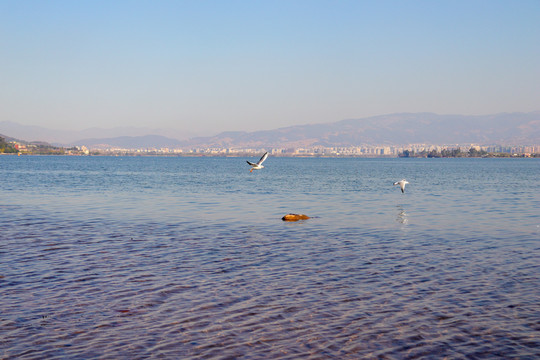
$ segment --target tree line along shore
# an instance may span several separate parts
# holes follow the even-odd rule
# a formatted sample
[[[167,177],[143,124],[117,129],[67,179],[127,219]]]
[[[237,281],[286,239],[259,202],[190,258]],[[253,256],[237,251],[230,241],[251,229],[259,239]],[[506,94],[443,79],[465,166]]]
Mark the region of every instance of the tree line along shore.
[[[460,148],[454,149],[448,149],[424,151],[417,152],[406,150],[398,154],[398,157],[403,158],[499,158],[522,157],[540,157],[540,154],[532,153],[523,153],[519,154],[517,153],[495,152],[488,152],[484,150],[479,150],[473,147],[464,151]]]

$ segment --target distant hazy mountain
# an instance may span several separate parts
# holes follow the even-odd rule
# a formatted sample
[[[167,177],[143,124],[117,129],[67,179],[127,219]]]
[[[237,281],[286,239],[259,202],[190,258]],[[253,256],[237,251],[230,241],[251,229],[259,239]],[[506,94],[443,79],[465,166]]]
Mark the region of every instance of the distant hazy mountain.
[[[331,123],[292,126],[272,130],[249,132],[224,132],[212,137],[196,137],[188,140],[169,130],[141,128],[89,129],[77,132],[61,131],[31,126],[23,126],[9,122],[0,122],[0,133],[10,136],[31,141],[36,140],[68,145],[85,145],[91,147],[101,145],[127,148],[194,147],[292,147],[317,146],[395,145],[416,143],[437,144],[463,144],[467,143],[513,145],[540,144],[540,111],[528,113],[504,113],[493,115],[476,116],[454,115],[440,115],[432,113],[411,113],[391,114],[358,119],[343,120]]]
[[[18,141],[18,140],[9,136],[5,135],[1,133],[0,134],[0,138],[1,138],[8,142],[14,141]]]
[[[71,145],[85,146],[92,148],[106,148],[117,147],[126,149],[147,148],[167,148],[165,147],[174,148],[180,147],[184,144],[178,140],[169,138],[159,135],[146,135],[144,136],[123,136],[111,138],[103,138],[85,139],[76,141]]]
[[[23,140],[16,138],[11,137],[0,133],[0,138],[4,139],[5,141],[10,142],[14,141],[22,144],[26,144],[43,145],[49,146],[51,145],[46,142],[42,141],[29,141]]]
[[[274,130],[251,132],[225,132],[213,137],[191,139],[188,143],[192,145],[205,146],[287,147],[310,146],[318,145],[325,146],[342,146],[422,143],[437,144],[461,144],[465,143],[488,144],[540,144],[540,111],[530,113],[507,113],[483,116],[441,115],[430,113],[408,113],[384,115],[360,119],[353,119],[324,124],[291,126]]]
[[[36,126],[21,125],[10,121],[2,121],[0,124],[0,133],[7,134],[12,137],[32,141],[44,141],[55,144],[62,145],[67,145],[76,143],[81,139],[111,138],[128,136],[132,137],[145,136],[150,134],[171,137],[178,139],[187,139],[192,136],[188,133],[169,129],[161,129],[130,127],[120,127],[108,129],[95,128],[90,128],[79,131],[53,129]]]

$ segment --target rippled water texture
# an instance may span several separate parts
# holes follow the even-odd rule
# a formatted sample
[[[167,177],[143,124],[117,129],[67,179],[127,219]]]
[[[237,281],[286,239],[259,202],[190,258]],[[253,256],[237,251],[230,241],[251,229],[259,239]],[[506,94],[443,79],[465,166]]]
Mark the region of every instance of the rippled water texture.
[[[540,358],[540,199],[538,193],[540,161],[533,159],[318,159],[268,158],[265,169],[250,173],[244,158],[85,157],[26,157],[0,156],[0,359],[131,359],[154,358],[185,359],[422,359],[527,359]],[[291,212],[308,214],[314,218],[296,223],[283,222],[280,217]],[[403,178],[410,182],[403,195],[392,183]]]

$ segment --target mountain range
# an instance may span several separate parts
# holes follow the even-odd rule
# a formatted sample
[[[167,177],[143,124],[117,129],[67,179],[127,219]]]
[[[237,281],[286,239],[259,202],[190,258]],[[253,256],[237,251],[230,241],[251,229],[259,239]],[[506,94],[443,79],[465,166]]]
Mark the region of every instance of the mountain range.
[[[442,115],[431,113],[403,113],[383,115],[358,119],[348,119],[330,123],[298,125],[263,131],[247,132],[223,132],[214,136],[186,138],[174,138],[174,133],[168,130],[141,128],[88,129],[78,132],[59,131],[33,126],[25,126],[10,122],[0,122],[0,133],[21,139],[46,141],[63,146],[83,145],[90,147],[152,148],[227,147],[257,148],[264,147],[349,146],[370,145],[400,145],[417,143],[434,144],[463,144],[467,143],[485,145],[489,144],[516,145],[540,144],[540,111],[526,113],[503,113],[491,115],[470,116],[464,115]]]
[[[23,125],[10,121],[0,121],[0,133],[4,134],[11,137],[28,141],[44,141],[52,144],[65,146],[79,143],[82,139],[103,139],[127,137],[135,138],[144,137],[150,134],[153,135],[173,137],[177,140],[186,140],[193,136],[190,132],[185,132],[172,129],[162,129],[142,127],[118,127],[106,129],[94,127],[78,131],[74,130],[53,129],[44,127],[36,126]]]

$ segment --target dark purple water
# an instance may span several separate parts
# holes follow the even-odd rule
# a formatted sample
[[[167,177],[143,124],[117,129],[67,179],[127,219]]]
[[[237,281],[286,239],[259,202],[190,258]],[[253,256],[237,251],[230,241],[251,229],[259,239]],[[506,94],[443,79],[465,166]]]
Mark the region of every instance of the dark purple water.
[[[540,198],[538,192],[540,161],[533,159],[317,159],[268,158],[265,169],[250,174],[244,158],[0,157],[0,359],[131,359],[154,358],[181,359],[420,359],[529,359],[540,358]],[[286,223],[279,219],[288,212],[300,212],[315,217],[304,222]],[[392,183],[403,178],[410,182],[404,194]]]

